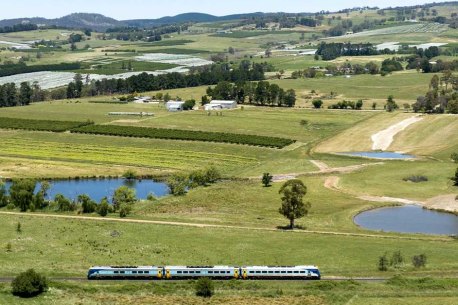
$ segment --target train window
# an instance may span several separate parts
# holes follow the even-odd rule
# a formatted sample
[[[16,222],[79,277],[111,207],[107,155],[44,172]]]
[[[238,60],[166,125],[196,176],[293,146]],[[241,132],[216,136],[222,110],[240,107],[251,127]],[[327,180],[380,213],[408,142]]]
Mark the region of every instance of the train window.
[[[121,274],[124,274],[126,272],[124,271],[120,271]]]
[[[208,274],[213,274],[213,271],[208,271]]]
[[[219,274],[219,271],[214,271],[215,274]]]
[[[266,271],[262,271],[263,274],[266,274],[268,272]]]
[[[149,274],[149,271],[144,271],[145,274]]]
[[[253,274],[255,272],[253,271],[249,271],[249,274]]]
[[[177,271],[177,274],[182,274],[182,271]]]
[[[303,271],[300,271],[301,274],[305,274],[307,272]]]
[[[294,273],[291,271],[287,271],[288,274]]]
[[[137,274],[137,271],[132,271],[132,274]]]
[[[261,273],[261,271],[256,271],[257,274]]]
[[[120,272],[118,271],[114,271],[115,274],[118,274]]]
[[[195,271],[196,274],[200,274],[202,272],[200,271]]]
[[[285,271],[281,271],[282,274],[285,274],[287,272]]]
[[[194,274],[194,271],[189,271],[190,274]]]
[[[143,274],[143,271],[138,271],[138,274]]]
[[[273,274],[275,272],[271,271],[268,271],[269,274]]]
[[[183,271],[184,274],[187,274],[189,272],[187,271]]]
[[[298,274],[300,272],[298,271],[294,271],[295,274]]]

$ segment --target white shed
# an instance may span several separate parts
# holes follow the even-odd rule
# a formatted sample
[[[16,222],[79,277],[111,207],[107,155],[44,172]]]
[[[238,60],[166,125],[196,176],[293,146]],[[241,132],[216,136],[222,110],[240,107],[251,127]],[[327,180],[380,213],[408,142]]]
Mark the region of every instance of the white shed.
[[[183,110],[183,106],[184,102],[182,101],[170,101],[166,103],[166,107],[168,111],[173,112],[181,111]]]
[[[212,106],[210,107],[215,107],[215,109],[233,109],[237,108],[237,103],[236,101],[220,100],[212,100],[208,105]]]

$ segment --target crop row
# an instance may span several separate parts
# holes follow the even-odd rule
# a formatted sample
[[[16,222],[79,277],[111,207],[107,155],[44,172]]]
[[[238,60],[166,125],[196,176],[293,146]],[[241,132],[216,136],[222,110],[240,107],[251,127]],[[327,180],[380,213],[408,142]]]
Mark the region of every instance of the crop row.
[[[63,132],[72,129],[88,125],[93,123],[89,121],[85,122],[67,121],[38,120],[13,118],[0,117],[0,128],[9,129],[19,129],[40,131]]]
[[[100,146],[68,143],[35,141],[26,139],[16,138],[2,139],[2,146],[0,146],[0,153],[5,155],[60,160],[96,163],[115,164],[177,169],[190,169],[203,167],[214,162],[229,168],[244,166],[254,163],[255,159],[229,155],[217,154],[189,151],[167,150],[159,150],[143,148],[104,146]]]
[[[294,140],[283,138],[254,135],[199,131],[172,129],[165,129],[138,127],[110,125],[89,125],[70,130],[71,132],[80,133],[105,135],[130,137],[151,138],[181,140],[198,141],[227,143],[278,148],[282,148],[295,142]]]

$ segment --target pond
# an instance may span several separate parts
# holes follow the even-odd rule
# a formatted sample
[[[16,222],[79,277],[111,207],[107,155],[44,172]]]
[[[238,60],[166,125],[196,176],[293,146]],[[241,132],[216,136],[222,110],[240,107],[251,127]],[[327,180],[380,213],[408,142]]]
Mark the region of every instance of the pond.
[[[98,202],[104,197],[111,199],[115,190],[121,186],[125,185],[136,190],[137,199],[146,199],[151,192],[156,197],[162,197],[169,194],[169,190],[166,184],[162,182],[157,182],[149,179],[139,180],[127,180],[119,178],[113,179],[98,179],[76,180],[58,180],[49,182],[51,186],[48,192],[48,198],[53,199],[56,194],[61,194],[70,199],[76,199],[79,194],[86,194],[94,200]],[[7,189],[12,184],[8,182],[6,185]],[[37,183],[37,192],[40,187]]]
[[[361,157],[377,159],[414,159],[415,157],[414,155],[404,154],[401,153],[380,151],[381,152],[375,151],[372,151],[368,152],[352,152],[338,153],[342,155]]]
[[[441,235],[458,235],[458,216],[451,214],[425,209],[420,206],[414,205],[407,205],[403,206],[380,208],[363,212],[354,217],[354,221],[357,225],[366,229],[383,231],[387,232],[410,233],[417,233]]]

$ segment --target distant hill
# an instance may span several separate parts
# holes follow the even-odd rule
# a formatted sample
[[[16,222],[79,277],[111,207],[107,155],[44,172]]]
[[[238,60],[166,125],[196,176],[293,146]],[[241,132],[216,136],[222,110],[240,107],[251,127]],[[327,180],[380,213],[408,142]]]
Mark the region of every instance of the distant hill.
[[[222,16],[215,16],[210,14],[198,13],[189,13],[181,14],[174,16],[168,16],[156,19],[123,20],[123,22],[130,26],[139,27],[149,27],[168,24],[190,22],[214,22],[231,20],[244,19],[248,18],[264,16],[269,15],[265,13],[258,12],[256,13],[238,14]]]
[[[100,14],[84,13],[75,13],[60,18],[52,19],[48,19],[39,17],[29,18],[20,18],[12,19],[0,20],[0,27],[8,26],[12,26],[17,24],[28,23],[51,26],[55,26],[79,29],[83,29],[88,28],[98,31],[103,31],[109,28],[127,26],[126,24],[120,21],[105,16]]]

